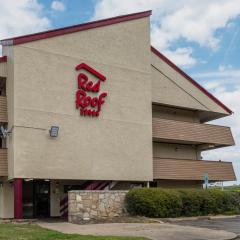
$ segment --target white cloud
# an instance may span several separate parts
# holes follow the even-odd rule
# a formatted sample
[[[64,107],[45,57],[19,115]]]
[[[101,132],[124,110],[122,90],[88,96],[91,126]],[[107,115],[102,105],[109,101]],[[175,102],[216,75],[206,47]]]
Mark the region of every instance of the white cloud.
[[[55,1],[52,2],[51,7],[53,10],[57,11],[61,11],[61,12],[65,10],[65,5],[60,1],[55,0]]]
[[[219,65],[218,70],[221,72],[223,72],[228,69],[232,69],[233,68],[232,65],[228,64],[230,65],[224,66],[226,65]]]
[[[230,65],[224,66],[225,65],[220,65],[217,71],[204,72],[192,74],[193,78],[199,79],[207,89],[213,89],[217,88],[219,93],[219,91],[220,87],[226,89],[233,88],[240,85],[240,69],[236,69],[234,68]]]
[[[240,69],[233,69],[232,66],[220,66],[218,71],[208,72],[209,73],[194,74],[200,78],[205,78],[204,82],[204,86],[208,89],[219,99],[235,113],[231,116],[216,120],[212,122],[221,125],[230,126],[236,143],[236,146],[218,149],[204,152],[203,155],[204,159],[217,160],[221,159],[222,160],[232,161],[234,168],[236,174],[238,178],[238,183],[240,183],[240,163],[239,159],[240,145],[240,106],[239,102],[240,92]],[[233,90],[232,85],[236,86]]]
[[[4,0],[0,0],[0,39],[2,39],[19,35],[31,33],[44,30],[50,27],[50,23],[49,19],[43,16],[43,10],[44,12],[43,5],[39,4],[37,0],[10,0],[6,1]]]
[[[169,48],[179,39],[184,39],[189,42],[194,42],[198,44],[202,47],[207,47],[215,51],[219,47],[220,37],[216,36],[216,30],[229,26],[229,22],[234,18],[238,16],[240,12],[240,0],[204,0],[200,1],[186,0],[181,0],[177,1],[173,0],[130,0],[99,0],[95,7],[94,19],[116,16],[117,15],[152,9],[153,13],[151,20],[152,22],[152,41],[153,45],[163,52],[166,52],[168,57],[174,60],[174,58],[178,59],[179,52],[182,52],[182,48],[173,50]],[[182,66],[188,66],[196,64],[197,60],[193,58],[192,51],[189,50],[184,52],[182,61],[178,64]]]
[[[232,91],[229,91],[221,87],[222,88],[216,88],[213,92],[218,98],[234,111],[233,115],[225,118],[214,121],[214,123],[222,125],[231,126],[231,128],[236,144],[236,146],[218,149],[204,152],[203,156],[205,160],[206,159],[215,160],[232,161],[234,167],[235,173],[238,179],[238,183],[240,183],[240,163],[239,159],[240,145],[240,107],[239,102],[240,90],[240,86],[239,88]]]
[[[178,48],[174,51],[167,50],[163,50],[162,53],[169,57],[175,64],[180,66],[184,65],[185,68],[191,67],[192,65],[196,64],[197,60],[192,57],[191,56],[193,49],[188,47],[189,48]]]

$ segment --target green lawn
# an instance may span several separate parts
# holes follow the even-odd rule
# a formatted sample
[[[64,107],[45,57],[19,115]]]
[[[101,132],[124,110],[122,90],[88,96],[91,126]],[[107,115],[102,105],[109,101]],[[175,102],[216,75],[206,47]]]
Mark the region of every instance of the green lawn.
[[[0,240],[146,240],[146,238],[132,237],[115,237],[107,236],[109,237],[89,236],[84,236],[76,234],[65,234],[45,229],[42,228],[36,225],[30,224],[0,224]]]

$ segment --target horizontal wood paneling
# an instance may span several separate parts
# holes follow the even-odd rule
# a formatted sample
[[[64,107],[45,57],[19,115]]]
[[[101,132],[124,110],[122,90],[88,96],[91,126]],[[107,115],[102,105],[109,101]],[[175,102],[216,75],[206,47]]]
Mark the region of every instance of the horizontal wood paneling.
[[[6,62],[0,62],[0,77],[6,77],[7,75],[7,66]]]
[[[236,179],[232,164],[231,162],[210,161],[200,160],[193,160],[173,159],[153,158],[153,175],[154,179],[160,179],[183,180],[203,180],[206,173],[208,174],[209,180],[218,181],[236,180]]]
[[[0,96],[0,122],[8,122],[7,107],[7,97],[5,96]]]
[[[0,176],[8,176],[8,166],[7,153],[7,149],[0,149]]]
[[[153,118],[153,139],[157,141],[166,141],[179,143],[200,144],[204,144],[204,143],[217,145],[218,146],[229,146],[234,145],[234,140],[231,131],[229,127],[221,126],[206,124],[194,123],[165,119],[157,118]]]

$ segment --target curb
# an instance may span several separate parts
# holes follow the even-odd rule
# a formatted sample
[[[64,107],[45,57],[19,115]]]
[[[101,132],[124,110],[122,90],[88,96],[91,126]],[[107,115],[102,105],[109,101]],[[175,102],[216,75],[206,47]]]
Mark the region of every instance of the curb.
[[[35,219],[1,219],[0,222],[2,224],[14,223],[15,224],[28,224],[35,223],[39,220]]]
[[[152,219],[150,220],[155,221],[161,223],[171,223],[183,221],[187,221],[204,220],[211,220],[224,219],[228,219],[233,218],[240,217],[240,215],[234,215],[228,216],[222,215],[219,215],[215,216],[206,216],[190,217],[173,218],[164,218]]]
[[[236,233],[236,237],[229,239],[224,239],[227,240],[234,240],[239,239],[240,235],[237,235]]]

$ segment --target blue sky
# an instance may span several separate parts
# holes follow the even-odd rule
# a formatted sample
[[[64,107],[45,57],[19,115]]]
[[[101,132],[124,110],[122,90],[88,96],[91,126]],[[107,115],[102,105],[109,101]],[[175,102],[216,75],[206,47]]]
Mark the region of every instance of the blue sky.
[[[232,126],[232,130],[236,141],[237,146],[210,151],[203,154],[205,159],[221,160],[233,161],[236,174],[240,181],[240,162],[239,155],[240,149],[239,145],[240,141],[240,108],[239,104],[240,94],[240,6],[240,0],[204,0],[200,1],[194,0],[120,0],[19,0],[0,0],[0,39],[44,30],[72,25],[98,19],[147,10],[154,10],[151,19],[151,41],[154,46],[173,61],[235,112],[233,116],[216,121],[215,123]]]

